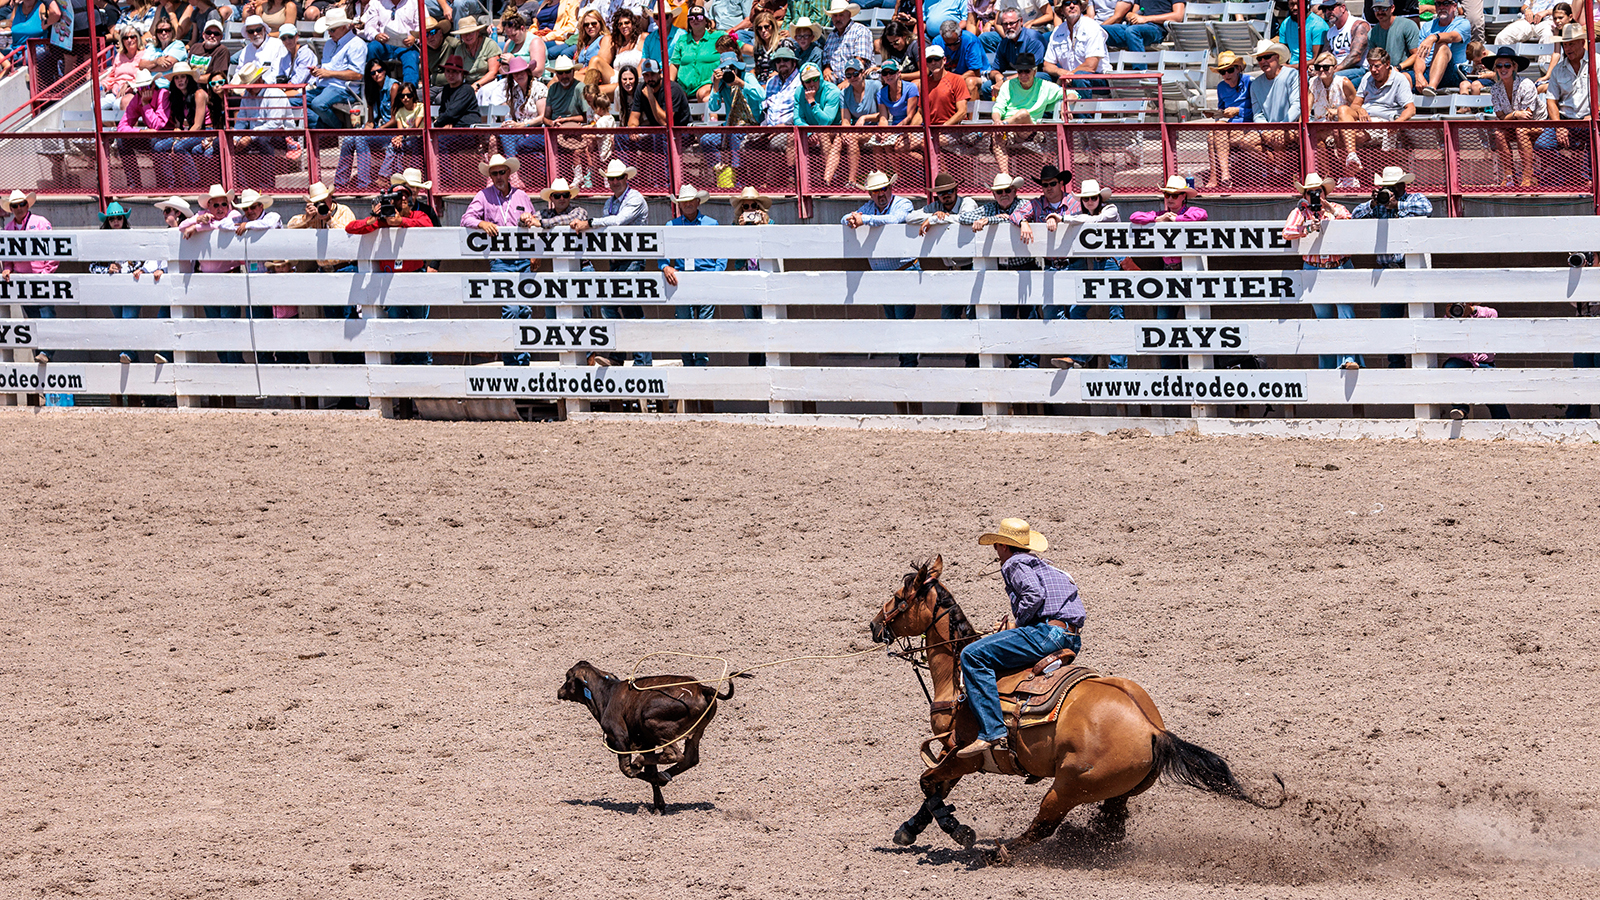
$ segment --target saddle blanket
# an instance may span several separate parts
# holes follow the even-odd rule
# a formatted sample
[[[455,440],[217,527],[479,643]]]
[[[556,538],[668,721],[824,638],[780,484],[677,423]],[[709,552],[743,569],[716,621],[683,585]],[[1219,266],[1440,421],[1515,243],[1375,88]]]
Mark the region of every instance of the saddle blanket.
[[[1035,675],[1028,669],[1000,678],[998,682],[1003,717],[1008,727],[1013,730],[1023,729],[1056,721],[1066,698],[1072,689],[1084,681],[1100,677],[1095,669],[1086,666],[1064,665],[1045,674]]]

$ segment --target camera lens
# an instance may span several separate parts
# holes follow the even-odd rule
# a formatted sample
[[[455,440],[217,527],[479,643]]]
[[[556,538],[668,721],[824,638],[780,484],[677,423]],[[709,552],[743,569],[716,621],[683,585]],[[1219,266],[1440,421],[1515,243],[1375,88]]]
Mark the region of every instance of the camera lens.
[[[1567,259],[1567,263],[1569,267],[1584,267],[1587,263],[1586,254],[1580,253],[1570,253]]]

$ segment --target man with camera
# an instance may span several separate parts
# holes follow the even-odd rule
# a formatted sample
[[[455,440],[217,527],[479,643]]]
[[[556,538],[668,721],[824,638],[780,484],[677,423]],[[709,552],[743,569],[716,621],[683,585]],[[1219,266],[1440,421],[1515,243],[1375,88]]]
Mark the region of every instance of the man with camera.
[[[389,191],[378,195],[372,204],[371,213],[367,218],[352,221],[344,227],[347,233],[357,235],[369,234],[383,228],[429,227],[431,222],[424,213],[412,209],[412,191],[391,186]],[[375,271],[385,273],[422,271],[426,264],[421,260],[399,261],[377,259],[374,263]],[[428,319],[430,310],[429,306],[384,306],[385,318],[412,319]],[[432,365],[431,353],[397,352],[392,359],[396,365]]]
[[[1349,219],[1352,215],[1345,207],[1328,199],[1328,193],[1333,187],[1333,179],[1326,179],[1316,173],[1309,173],[1301,187],[1301,198],[1288,217],[1283,233],[1284,239],[1291,240],[1313,237],[1319,233],[1323,222],[1333,219]],[[1349,256],[1315,254],[1303,255],[1303,269],[1351,269],[1355,266]],[[1353,370],[1361,368],[1363,361],[1359,355],[1321,354],[1319,358],[1319,368],[1329,369],[1338,368]],[[1334,304],[1313,304],[1314,315],[1319,319],[1354,319],[1354,305],[1346,303]]]
[[[1381,219],[1417,217],[1431,217],[1433,210],[1431,203],[1425,196],[1408,192],[1406,186],[1416,177],[1397,166],[1389,166],[1373,177],[1374,189],[1369,200],[1357,206],[1352,212],[1352,219],[1375,218]],[[1379,254],[1376,258],[1376,266],[1381,269],[1405,267],[1405,257],[1400,254]],[[1384,318],[1407,318],[1406,304],[1380,304],[1380,316]],[[1389,354],[1388,368],[1407,368],[1409,362],[1403,354]]]

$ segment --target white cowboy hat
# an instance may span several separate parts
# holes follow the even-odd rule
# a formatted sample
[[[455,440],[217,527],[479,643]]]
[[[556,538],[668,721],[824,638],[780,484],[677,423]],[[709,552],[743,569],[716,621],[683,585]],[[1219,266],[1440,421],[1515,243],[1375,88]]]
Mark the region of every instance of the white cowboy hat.
[[[682,185],[677,195],[671,198],[673,205],[697,201],[703,203],[709,198],[709,192],[695,188],[691,183]]]
[[[254,26],[267,26],[265,21],[260,15],[252,15],[245,18],[242,24],[242,28],[248,28]]]
[[[848,2],[848,0],[831,0],[826,15],[831,16],[837,13],[847,12],[852,18],[858,14],[861,9],[859,5]]]
[[[274,202],[274,198],[263,195],[253,189],[244,189],[239,195],[236,205],[241,209],[245,209],[258,203],[262,205],[263,209],[270,208]]]
[[[342,5],[335,5],[316,22],[314,28],[320,33],[325,33],[339,27],[353,26],[359,24],[349,18]]]
[[[576,66],[572,59],[566,56],[561,56],[549,64],[547,68],[550,72],[557,73],[575,70]]]
[[[520,161],[515,158],[506,159],[503,155],[496,153],[487,161],[478,163],[479,172],[486,177],[491,170],[501,167],[506,167],[510,173],[516,173],[520,167]]]
[[[1102,187],[1098,181],[1093,179],[1085,179],[1076,195],[1080,199],[1086,199],[1097,195],[1102,201],[1108,200],[1112,192],[1111,187]]]
[[[1021,176],[1014,177],[1001,173],[997,173],[990,185],[990,191],[993,192],[1014,188],[1025,181]]]
[[[232,203],[232,195],[219,184],[212,184],[208,190],[208,193],[199,197],[198,202],[201,207],[206,206],[210,200],[217,199],[225,199]]]
[[[489,27],[487,16],[481,17],[474,17],[468,16],[461,20],[461,27],[450,34],[458,36],[485,30]]]
[[[193,77],[198,75],[187,60],[177,62],[166,74],[168,78],[181,74],[184,74]]]
[[[267,66],[260,63],[251,63],[240,67],[235,74],[234,84],[251,85],[261,80],[268,70]]]
[[[1373,183],[1375,187],[1388,187],[1400,183],[1410,183],[1415,180],[1415,175],[1406,173],[1400,166],[1386,166],[1381,173],[1375,174]]]
[[[810,20],[809,17],[802,16],[797,18],[791,27],[794,33],[798,33],[801,29],[810,30],[813,34],[814,40],[820,40],[826,29],[821,25]]]
[[[625,165],[620,159],[613,158],[608,165],[603,176],[608,179],[620,177],[626,177],[631,178],[637,175],[637,168]]]
[[[1586,40],[1587,36],[1583,26],[1574,22],[1570,22],[1563,27],[1560,33],[1554,36],[1554,41],[1560,43]]]
[[[1302,192],[1313,190],[1331,190],[1334,184],[1334,179],[1325,177],[1316,172],[1308,173],[1304,181],[1297,186],[1297,189]]]
[[[390,176],[391,187],[403,184],[415,190],[422,191],[431,190],[433,183],[429,181],[423,181],[420,169],[412,167]]]
[[[985,546],[999,544],[1028,550],[1034,552],[1045,552],[1048,548],[1049,544],[1045,536],[1032,529],[1027,521],[1018,518],[1007,518],[1000,521],[997,531],[983,534],[979,539],[979,544]]]
[[[1278,56],[1281,62],[1287,63],[1291,55],[1289,49],[1283,44],[1269,38],[1261,40],[1250,54],[1250,58],[1253,60],[1270,53]]]
[[[1179,175],[1172,175],[1160,190],[1162,194],[1171,194],[1184,193],[1191,197],[1199,196],[1199,191],[1190,185],[1184,177]]]
[[[555,193],[560,193],[575,194],[576,192],[566,179],[557,178],[546,188],[539,192],[539,197],[548,204],[551,200],[551,195]]]
[[[185,217],[192,215],[192,208],[188,201],[176,196],[172,196],[152,204],[156,209],[165,211],[169,209],[180,213]]]
[[[885,189],[893,185],[897,179],[897,174],[890,175],[880,171],[872,171],[860,185],[861,189],[868,192]]]
[[[153,86],[155,82],[153,74],[148,70],[139,70],[134,76],[131,82],[131,87],[136,90]]]
[[[309,186],[307,198],[309,202],[313,203],[332,198],[332,191],[323,181],[318,181],[313,183]]]
[[[764,210],[769,210],[773,202],[772,198],[767,197],[752,186],[746,186],[738,196],[730,198],[730,203],[736,207],[744,203],[754,202]]]
[[[19,189],[14,189],[11,193],[8,200],[8,204],[24,203],[31,207],[34,203],[37,195],[36,192],[25,192]]]

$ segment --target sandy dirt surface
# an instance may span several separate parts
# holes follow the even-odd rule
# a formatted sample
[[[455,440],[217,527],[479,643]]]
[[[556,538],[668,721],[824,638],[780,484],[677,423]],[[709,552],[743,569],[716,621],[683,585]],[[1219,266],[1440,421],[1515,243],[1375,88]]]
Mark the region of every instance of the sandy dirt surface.
[[[0,897],[478,898],[1087,897],[1593,897],[1599,894],[1596,495],[1597,447],[820,431],[707,425],[446,424],[309,415],[4,413],[4,604],[0,619]],[[925,703],[908,667],[880,655],[775,668],[739,685],[710,727],[702,765],[667,787],[668,816],[647,814],[648,785],[621,777],[586,710],[555,698],[564,671],[579,658],[625,673],[642,653],[663,648],[726,656],[736,664],[867,647],[865,623],[915,557],[942,551],[949,585],[975,622],[992,622],[1005,601],[974,538],[1001,515],[1023,515],[1053,539],[1052,558],[1078,578],[1090,612],[1083,661],[1141,681],[1178,735],[1223,754],[1253,787],[1282,772],[1290,801],[1274,812],[1163,784],[1136,799],[1125,843],[1090,851],[1065,830],[1005,869],[984,869],[934,827],[915,848],[895,848],[889,837],[920,801],[914,748],[928,730]],[[1026,825],[1046,787],[982,775],[963,782],[951,798],[984,847]],[[662,663],[651,670],[714,674],[716,665]]]

